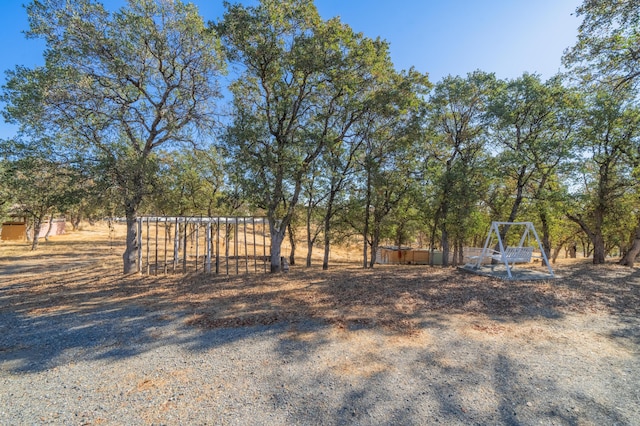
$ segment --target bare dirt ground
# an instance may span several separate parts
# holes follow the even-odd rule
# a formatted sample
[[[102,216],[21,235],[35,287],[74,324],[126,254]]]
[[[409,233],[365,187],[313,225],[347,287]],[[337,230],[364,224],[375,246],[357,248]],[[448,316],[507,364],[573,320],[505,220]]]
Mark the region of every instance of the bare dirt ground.
[[[0,407],[0,424],[53,423],[72,418],[79,424],[157,423],[174,424],[426,424],[438,421],[450,424],[640,424],[640,271],[611,264],[596,266],[574,261],[555,265],[558,280],[528,282],[503,281],[455,270],[420,266],[385,266],[366,271],[349,262],[327,270],[294,266],[288,274],[224,276],[205,275],[121,276],[122,229],[110,234],[105,227],[88,227],[53,239],[36,252],[29,252],[24,243],[0,243],[0,339],[0,406],[15,405],[20,411]],[[158,352],[166,360],[169,348],[178,345],[175,333],[200,337],[189,340],[213,365],[221,360],[224,346],[226,363],[213,372],[193,365],[156,366]],[[105,358],[118,365],[79,397],[86,402],[53,400],[45,409],[35,402],[55,394],[77,397],[70,378],[59,374],[81,364],[96,372]],[[88,391],[117,399],[102,412],[89,403]],[[334,261],[358,256],[335,250]],[[132,403],[132,394],[145,396],[144,407]],[[199,364],[192,346],[188,355],[175,355]],[[41,346],[55,332],[63,337]],[[177,386],[184,389],[181,397],[172,395]],[[219,387],[207,388],[210,381],[219,381]],[[242,363],[228,371],[228,363]],[[217,342],[204,344],[204,336]],[[135,414],[121,411],[127,405]]]

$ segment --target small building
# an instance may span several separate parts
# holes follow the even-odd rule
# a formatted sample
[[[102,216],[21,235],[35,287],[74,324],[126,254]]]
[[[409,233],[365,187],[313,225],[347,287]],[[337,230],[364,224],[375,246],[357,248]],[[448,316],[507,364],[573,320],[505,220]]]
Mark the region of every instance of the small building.
[[[27,222],[25,217],[14,216],[8,221],[3,223],[0,232],[0,240],[5,241],[21,241],[26,239],[26,232]],[[66,220],[63,218],[52,219],[52,222],[47,221],[42,224],[38,237],[42,238],[49,234],[48,236],[61,235],[65,233],[66,225]]]
[[[409,247],[384,246],[378,248],[376,255],[376,263],[381,264],[405,264],[426,265],[430,264],[430,251],[426,249],[413,249]],[[437,255],[434,251],[434,260],[438,259]],[[441,255],[439,263],[434,262],[434,264],[442,264]]]
[[[2,226],[0,232],[0,239],[3,241],[20,241],[26,239],[26,218],[22,217],[14,217],[10,220],[2,223]]]
[[[50,236],[62,235],[65,234],[66,228],[66,218],[56,218],[50,222],[48,221],[42,224],[39,234],[39,238],[42,238],[46,236],[48,231]],[[49,228],[51,225],[51,230],[49,233]]]

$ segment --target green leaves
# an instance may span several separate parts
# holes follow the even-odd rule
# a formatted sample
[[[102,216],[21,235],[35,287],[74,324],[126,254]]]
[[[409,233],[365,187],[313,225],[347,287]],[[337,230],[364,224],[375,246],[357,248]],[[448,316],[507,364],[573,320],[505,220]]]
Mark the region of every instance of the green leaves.
[[[244,68],[243,76],[231,86],[234,96],[235,122],[227,133],[227,145],[246,165],[247,183],[273,212],[285,197],[292,198],[291,208],[295,206],[302,180],[325,148],[341,142],[365,110],[369,98],[373,95],[381,69],[392,69],[385,46],[358,35],[336,18],[326,22],[321,20],[312,2],[296,0],[292,1],[263,1],[255,8],[228,4],[224,20],[214,27],[222,36],[231,59],[239,60]]]
[[[56,144],[55,152],[78,152],[85,162],[96,166],[101,172],[96,181],[102,185],[109,184],[116,189],[128,219],[132,221],[155,181],[159,167],[155,153],[159,148],[174,149],[185,143],[197,145],[203,136],[211,136],[216,125],[216,101],[221,96],[217,78],[225,72],[226,63],[216,33],[207,29],[195,6],[177,1],[131,0],[121,10],[111,13],[94,0],[52,0],[47,2],[33,1],[27,8],[31,28],[28,36],[41,38],[46,42],[45,67],[33,70],[18,68],[9,75],[9,80],[3,91],[3,99],[6,103],[5,116],[20,125],[22,134],[37,140],[47,140]],[[129,226],[124,270],[129,272],[135,257],[135,228]]]
[[[577,16],[583,17],[583,21],[579,27],[578,40],[576,44],[565,52],[563,63],[582,78],[584,82],[599,81],[617,87],[629,84],[635,86],[640,76],[640,17],[640,6],[637,1],[628,1],[586,0],[576,11]]]

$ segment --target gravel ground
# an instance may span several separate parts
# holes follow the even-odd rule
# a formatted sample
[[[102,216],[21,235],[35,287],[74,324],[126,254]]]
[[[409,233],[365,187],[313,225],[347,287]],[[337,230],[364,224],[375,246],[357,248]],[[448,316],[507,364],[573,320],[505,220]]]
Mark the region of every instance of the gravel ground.
[[[122,277],[112,265],[120,261],[115,254],[97,266],[78,265],[73,255],[52,252],[42,258],[55,259],[57,267],[47,272],[36,266],[14,272],[6,266],[15,260],[0,256],[0,425],[62,424],[67,425],[426,425],[640,425],[640,271],[611,265],[599,267],[580,265],[559,268],[560,279],[550,282],[523,283],[507,282],[446,270],[414,267],[365,270],[355,269],[310,272],[293,270],[287,275],[219,278],[169,276],[165,277]]]
[[[4,312],[0,318],[0,424],[218,424],[241,425],[340,424],[493,424],[640,425],[640,360],[637,343],[629,339],[623,327],[638,327],[637,318],[629,318],[626,325],[608,316],[572,315],[559,319],[514,322],[466,315],[424,316],[418,331],[409,336],[372,329],[346,329],[313,321],[229,329],[202,330],[187,325],[188,314],[174,311],[154,311],[132,305],[104,308],[98,305],[89,312],[33,316]]]

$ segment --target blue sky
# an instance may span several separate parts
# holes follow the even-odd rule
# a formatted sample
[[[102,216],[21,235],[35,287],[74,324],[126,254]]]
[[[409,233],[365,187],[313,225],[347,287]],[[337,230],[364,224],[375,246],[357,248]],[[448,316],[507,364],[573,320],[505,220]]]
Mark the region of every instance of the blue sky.
[[[381,37],[389,42],[392,59],[397,69],[406,69],[412,66],[419,71],[428,73],[433,83],[448,75],[464,75],[477,69],[496,73],[497,78],[516,78],[524,72],[539,73],[544,78],[549,78],[561,69],[560,59],[564,50],[575,43],[579,19],[571,15],[580,4],[580,0],[316,0],[316,6],[324,19],[338,16],[355,30],[371,37]],[[29,0],[1,0],[0,5],[0,39],[3,43],[0,58],[1,81],[4,85],[4,71],[19,65],[33,67],[41,64],[44,45],[40,40],[27,40],[23,33],[28,27],[26,13],[22,5]],[[222,0],[192,0],[199,8],[205,20],[215,20],[223,14]],[[0,138],[10,138],[16,129],[0,121]],[[124,4],[124,0],[106,0],[102,2],[110,9],[116,9]],[[250,5],[256,1],[240,1]]]

